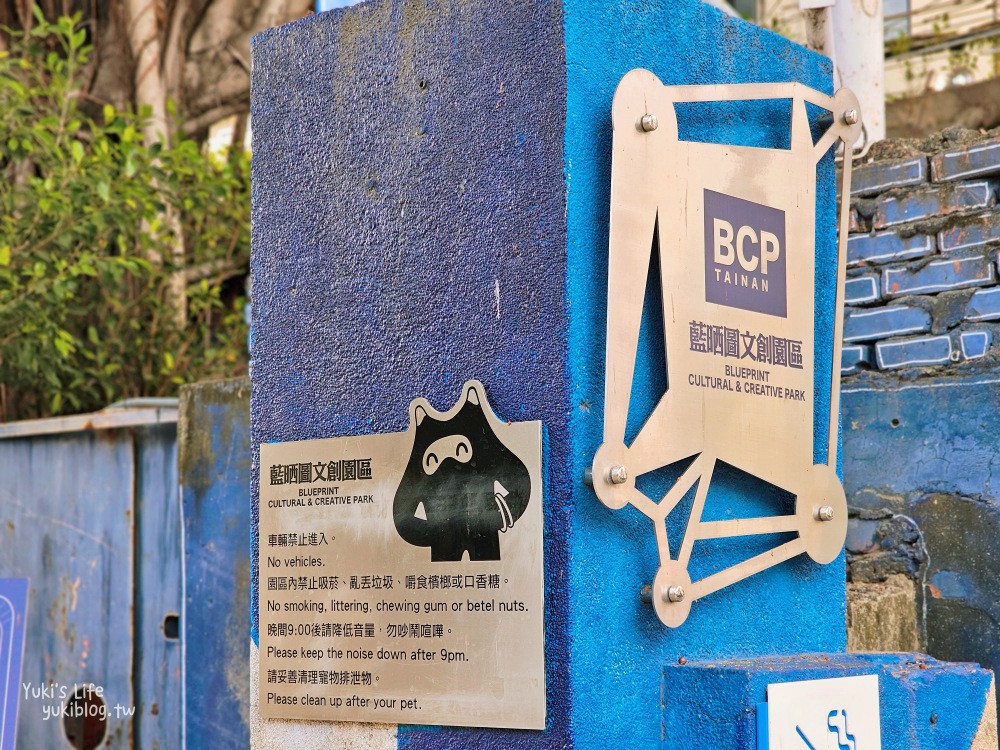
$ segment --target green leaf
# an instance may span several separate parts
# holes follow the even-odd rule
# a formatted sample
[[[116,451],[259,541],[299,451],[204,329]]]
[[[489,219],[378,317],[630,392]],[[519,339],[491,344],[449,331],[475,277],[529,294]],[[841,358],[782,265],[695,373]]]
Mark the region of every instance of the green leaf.
[[[2,245],[0,248],[0,266],[6,267],[10,265],[11,259],[11,249],[9,245]]]
[[[75,162],[79,165],[82,161],[84,157],[84,149],[82,143],[79,141],[73,141],[71,148],[73,158]]]
[[[73,341],[64,339],[62,337],[54,339],[53,343],[63,358],[68,358],[71,353],[76,349]]]

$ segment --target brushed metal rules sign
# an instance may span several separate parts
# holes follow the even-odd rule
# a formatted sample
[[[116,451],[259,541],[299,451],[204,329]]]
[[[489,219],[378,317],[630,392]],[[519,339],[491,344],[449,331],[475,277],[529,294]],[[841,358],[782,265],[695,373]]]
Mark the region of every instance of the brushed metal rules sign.
[[[259,705],[263,717],[345,721],[543,729],[545,721],[541,440],[541,422],[507,423],[492,413],[482,383],[469,380],[451,410],[439,413],[423,398],[411,402],[408,432],[261,445],[259,555]]]

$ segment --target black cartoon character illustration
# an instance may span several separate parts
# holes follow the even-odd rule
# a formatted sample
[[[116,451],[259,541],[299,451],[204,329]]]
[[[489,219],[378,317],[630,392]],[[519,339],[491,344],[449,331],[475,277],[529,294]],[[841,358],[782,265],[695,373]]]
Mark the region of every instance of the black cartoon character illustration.
[[[450,417],[432,414],[433,409],[420,399],[411,404],[412,451],[394,499],[393,511],[395,527],[403,540],[414,546],[430,547],[432,561],[461,561],[466,551],[471,561],[500,560],[499,534],[507,531],[523,514],[530,496],[531,480],[526,466],[496,435],[483,409],[488,409],[481,384],[471,381],[465,385],[460,408]]]

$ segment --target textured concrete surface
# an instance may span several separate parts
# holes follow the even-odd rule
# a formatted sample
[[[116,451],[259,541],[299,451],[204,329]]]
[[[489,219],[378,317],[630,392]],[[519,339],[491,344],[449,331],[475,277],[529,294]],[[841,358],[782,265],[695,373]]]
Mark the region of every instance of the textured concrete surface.
[[[568,500],[575,476],[568,468],[565,278],[566,250],[563,139],[566,82],[561,3],[538,0],[504,3],[481,0],[438,2],[382,0],[314,16],[258,36],[253,42],[253,386],[251,416],[254,453],[261,442],[405,430],[410,399],[423,395],[439,410],[453,405],[466,379],[480,379],[497,414],[509,420],[543,420],[548,431],[545,519],[546,651],[549,728],[544,733],[410,728],[400,732],[399,745],[408,747],[549,748],[569,743]],[[607,110],[592,114],[607,124]]]
[[[992,673],[975,665],[946,664],[919,654],[825,654],[743,660],[707,661],[667,666],[664,670],[664,696],[684,695],[684,701],[665,701],[663,716],[665,735],[672,747],[725,748],[729,750],[756,750],[756,705],[765,700],[767,685],[776,682],[836,678],[864,674],[878,674],[883,749],[890,750],[965,750],[972,747],[977,735],[988,736],[995,728],[995,717],[990,708]]]
[[[689,659],[840,650],[846,645],[843,561],[822,568],[799,558],[695,603],[689,620],[678,630],[665,630],[639,598],[639,587],[652,581],[658,564],[649,520],[631,511],[611,512],[598,503],[589,489],[577,481],[573,487],[571,595],[573,738],[578,747],[594,748],[623,743],[630,747],[654,747],[664,739],[661,718],[653,708],[661,701],[660,675],[649,665],[675,663],[681,655]],[[568,184],[569,273],[567,287],[571,378],[568,407],[574,448],[570,477],[580,477],[601,441],[603,399],[611,134],[607,118],[617,81],[632,67],[647,67],[666,84],[794,80],[830,92],[829,62],[752,25],[728,18],[698,2],[607,3],[594,1],[566,3],[566,44],[568,92],[565,155]],[[678,107],[681,136],[711,142],[788,147],[788,113],[769,106],[712,105],[704,109]],[[824,160],[819,167],[817,341],[829,342],[832,336],[834,190],[832,161]],[[786,501],[744,476],[719,472],[707,505],[708,516],[773,514]],[[659,315],[649,315],[640,336],[640,357],[646,361],[636,374],[630,425],[639,426],[665,388]],[[701,571],[717,569],[762,550],[753,544],[696,546]],[[816,413],[817,461],[825,460],[827,412]],[[823,404],[831,369],[817,368],[818,404]],[[676,541],[684,518],[683,509],[668,523],[668,534]],[[656,295],[651,288],[646,299],[656,309]],[[816,362],[828,361],[819,350]]]
[[[253,328],[254,334],[251,434],[254,456],[262,442],[396,431],[406,428],[408,401],[422,395],[439,409],[451,405],[466,378],[482,380],[499,415],[510,420],[542,419],[546,426],[545,546],[547,727],[542,733],[417,727],[313,729],[302,723],[254,726],[262,748],[304,747],[306,742],[385,743],[416,749],[655,746],[663,740],[661,666],[684,658],[704,660],[845,649],[843,557],[825,568],[799,558],[697,603],[687,624],[667,631],[639,600],[639,588],[652,580],[658,562],[649,523],[633,514],[607,512],[581,480],[602,437],[611,98],[618,80],[632,67],[647,67],[668,84],[794,80],[830,92],[830,63],[769,32],[723,15],[695,0],[608,3],[591,0],[449,1],[375,0],[264,33],[254,40]],[[834,286],[834,168],[830,154],[820,163],[817,214],[817,404],[814,461],[825,462]],[[678,108],[682,136],[712,143],[788,147],[788,115],[781,103]],[[747,477],[722,469],[709,496],[708,518],[778,513],[790,500]],[[638,425],[665,388],[657,312],[645,320],[630,423]],[[758,541],[698,549],[702,574],[760,552]],[[701,738],[692,747],[723,747]]]
[[[1000,537],[1000,502],[993,482],[1000,436],[996,415],[1000,409],[1000,380],[994,376],[928,379],[889,387],[851,386],[843,394],[845,488],[851,505],[865,510],[887,510],[912,523],[927,554],[926,570],[918,579],[923,590],[918,590],[919,627],[926,632],[927,652],[941,659],[978,662],[995,670],[1000,668],[1000,612],[997,591],[1000,569],[997,541]]]
[[[912,579],[902,574],[894,574],[881,583],[849,583],[847,591],[847,628],[848,652],[915,652],[921,649],[917,619],[916,587]]]

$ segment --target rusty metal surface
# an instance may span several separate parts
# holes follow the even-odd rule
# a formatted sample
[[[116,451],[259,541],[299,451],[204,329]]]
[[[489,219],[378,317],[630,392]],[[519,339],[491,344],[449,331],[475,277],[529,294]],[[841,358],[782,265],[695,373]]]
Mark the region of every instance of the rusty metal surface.
[[[135,728],[136,748],[143,750],[168,750],[181,747],[181,706],[182,664],[181,641],[172,631],[167,617],[179,618],[182,606],[181,513],[178,491],[176,428],[173,424],[136,428],[136,546],[135,633],[134,680],[136,712]]]
[[[177,420],[177,407],[161,407],[126,409],[107,409],[96,413],[35,420],[29,420],[0,424],[0,439],[41,435],[61,434],[95,430],[105,430],[157,424],[174,424]]]
[[[249,547],[250,501],[249,380],[241,379],[193,385],[182,389],[178,427],[180,492],[183,508],[185,591],[184,634],[185,643],[184,732],[186,747],[219,750],[245,750],[250,744],[249,715],[249,603],[250,551]]]
[[[177,509],[174,425],[166,424],[145,428],[99,429],[90,414],[80,418],[78,431],[41,430],[0,440],[0,575],[29,577],[32,606],[27,627],[23,682],[56,687],[48,697],[22,697],[18,747],[28,749],[69,747],[61,718],[46,718],[45,708],[59,710],[76,684],[90,683],[101,688],[110,713],[107,738],[100,748],[180,748],[180,675],[177,643],[162,643],[154,628],[168,610],[180,610],[179,526]]]

